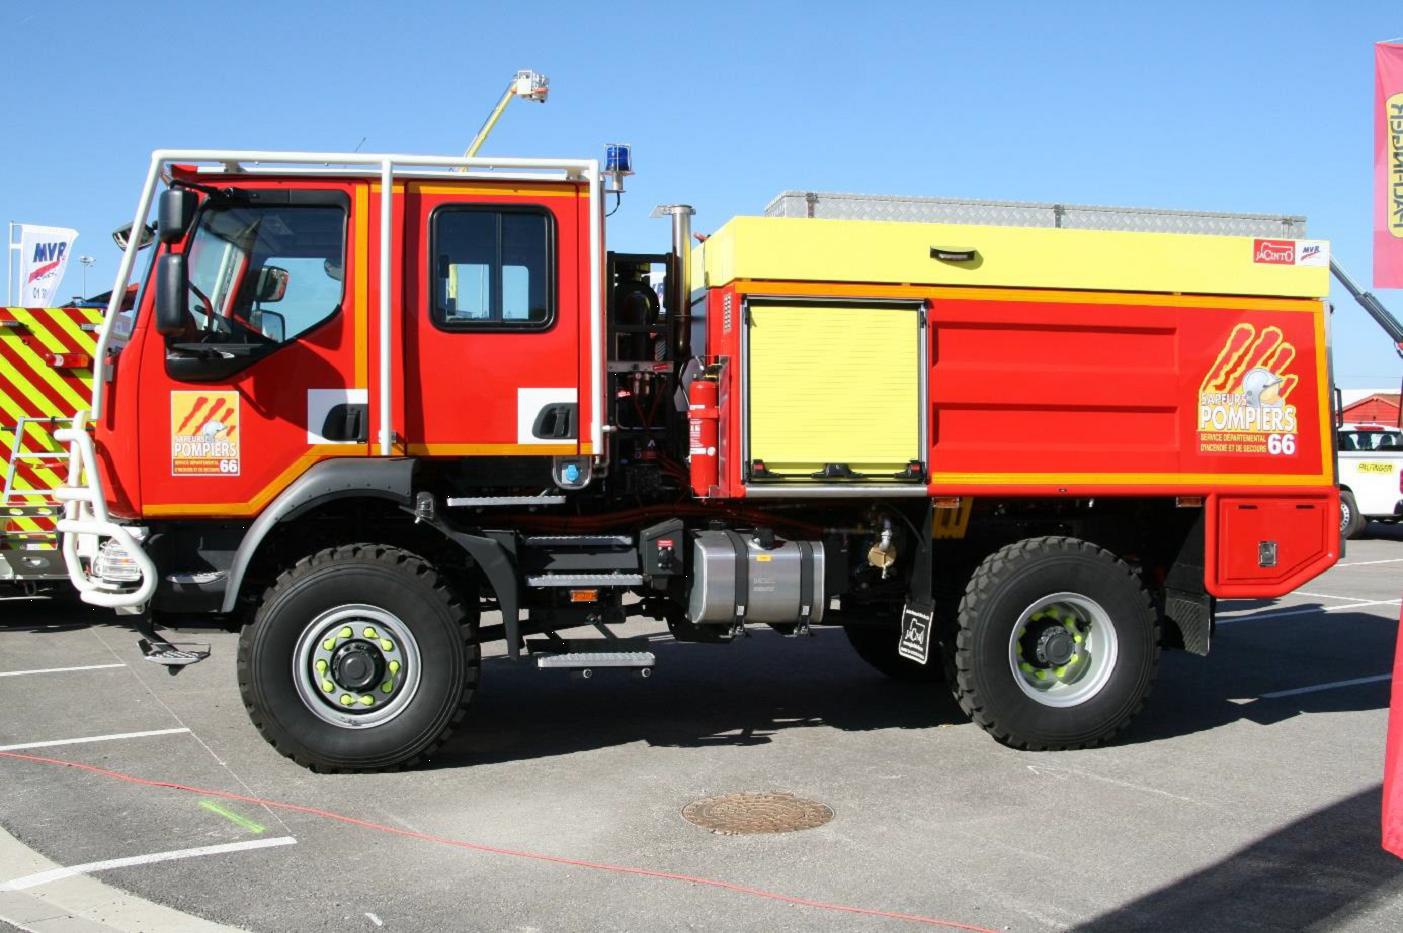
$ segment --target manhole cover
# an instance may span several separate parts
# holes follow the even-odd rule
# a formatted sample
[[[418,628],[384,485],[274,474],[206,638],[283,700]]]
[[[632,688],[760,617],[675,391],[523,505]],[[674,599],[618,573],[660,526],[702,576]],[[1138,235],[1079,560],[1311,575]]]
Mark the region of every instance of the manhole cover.
[[[785,793],[735,793],[701,799],[683,807],[682,815],[689,822],[716,833],[729,835],[788,832],[814,828],[829,822],[834,816],[833,810],[824,804]]]

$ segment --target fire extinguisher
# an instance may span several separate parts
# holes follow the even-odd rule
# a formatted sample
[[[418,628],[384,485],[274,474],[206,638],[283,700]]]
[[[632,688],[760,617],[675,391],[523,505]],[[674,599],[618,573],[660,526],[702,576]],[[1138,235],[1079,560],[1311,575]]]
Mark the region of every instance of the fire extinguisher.
[[[700,377],[692,381],[688,390],[689,416],[689,458],[691,487],[694,494],[703,498],[710,497],[718,483],[718,384],[715,379]]]

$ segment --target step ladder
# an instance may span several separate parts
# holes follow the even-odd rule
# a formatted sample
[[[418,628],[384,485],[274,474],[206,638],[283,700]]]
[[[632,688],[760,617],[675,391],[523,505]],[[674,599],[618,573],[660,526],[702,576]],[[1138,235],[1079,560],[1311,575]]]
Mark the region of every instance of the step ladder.
[[[606,638],[566,639],[553,635],[540,638],[527,638],[526,645],[539,670],[565,670],[583,679],[592,679],[596,672],[602,670],[618,670],[635,673],[645,679],[651,676],[657,660],[645,638],[620,638],[606,633]]]
[[[56,488],[20,489],[17,484],[19,463],[57,463],[60,476],[64,473],[69,455],[67,449],[43,450],[25,450],[26,436],[31,426],[44,426],[50,435],[59,428],[72,426],[72,417],[62,416],[33,417],[21,415],[15,423],[6,465],[4,483],[0,491],[0,520],[20,518],[41,519],[56,523],[64,511],[55,494]],[[57,545],[57,530],[37,531],[9,528],[8,521],[0,539],[8,539],[16,543],[18,549],[46,548]]]

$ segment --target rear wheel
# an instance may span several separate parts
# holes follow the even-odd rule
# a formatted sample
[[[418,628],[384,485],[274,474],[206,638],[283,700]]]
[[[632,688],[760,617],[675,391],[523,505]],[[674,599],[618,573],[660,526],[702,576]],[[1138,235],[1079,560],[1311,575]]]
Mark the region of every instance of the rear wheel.
[[[1351,491],[1347,490],[1341,490],[1340,497],[1340,520],[1341,534],[1347,539],[1357,538],[1368,522],[1359,512],[1355,499]]]
[[[477,687],[479,664],[475,599],[466,608],[424,560],[394,547],[355,545],[325,550],[298,563],[278,579],[239,641],[238,669],[241,692],[252,722],[276,749],[312,770],[382,770],[413,764],[437,750],[465,714]]]
[[[989,556],[972,576],[961,604],[953,648],[948,654],[949,676],[957,701],[972,719],[1006,745],[1031,749],[1067,749],[1092,746],[1109,740],[1126,727],[1141,708],[1152,685],[1159,656],[1159,624],[1145,589],[1129,566],[1101,548],[1073,538],[1047,537],[1020,541]]]
[[[844,630],[850,643],[859,657],[881,673],[894,679],[909,682],[937,682],[944,679],[943,667],[938,656],[929,658],[925,666],[898,654],[900,631],[897,626],[873,626],[847,626]]]

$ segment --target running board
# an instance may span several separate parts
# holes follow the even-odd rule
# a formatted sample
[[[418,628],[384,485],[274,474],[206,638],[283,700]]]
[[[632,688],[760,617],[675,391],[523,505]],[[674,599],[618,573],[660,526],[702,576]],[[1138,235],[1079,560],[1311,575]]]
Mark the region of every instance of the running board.
[[[558,505],[566,503],[566,497],[562,495],[538,495],[536,496],[500,496],[478,497],[452,497],[445,500],[447,507],[513,507],[547,505]]]
[[[573,574],[548,574],[528,576],[525,582],[529,588],[576,587],[582,588],[597,587],[624,587],[641,586],[644,581],[643,575],[637,574],[606,573],[577,573]]]
[[[566,670],[586,679],[591,678],[596,670],[610,669],[636,672],[643,678],[650,677],[656,662],[654,653],[646,649],[647,640],[639,638],[615,638],[565,639],[552,635],[545,638],[529,639],[526,644],[539,670]]]

